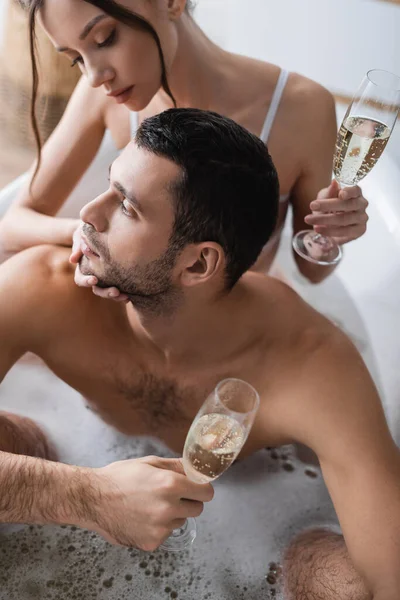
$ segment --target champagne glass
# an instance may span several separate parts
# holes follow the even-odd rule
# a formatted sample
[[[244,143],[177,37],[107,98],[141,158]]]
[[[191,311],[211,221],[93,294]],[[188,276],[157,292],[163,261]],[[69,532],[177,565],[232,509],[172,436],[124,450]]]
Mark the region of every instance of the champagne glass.
[[[236,459],[246,441],[254,421],[260,401],[257,391],[249,384],[242,380],[234,378],[223,379],[208,397],[197,414],[191,426],[186,438],[183,454],[183,465],[187,477],[194,482],[202,484],[212,482],[222,475]],[[197,534],[196,520],[190,517],[182,528],[174,530],[170,536],[159,548],[172,552],[178,552],[191,546]]]
[[[385,70],[369,70],[362,82],[345,115],[337,136],[333,165],[334,176],[341,188],[358,184],[373,168],[382,154],[393,130],[398,115],[400,104],[400,77]],[[302,230],[294,236],[292,244],[294,249],[300,256],[313,263],[323,265],[330,265],[338,263],[342,256],[342,251],[332,238],[319,234],[312,230]]]

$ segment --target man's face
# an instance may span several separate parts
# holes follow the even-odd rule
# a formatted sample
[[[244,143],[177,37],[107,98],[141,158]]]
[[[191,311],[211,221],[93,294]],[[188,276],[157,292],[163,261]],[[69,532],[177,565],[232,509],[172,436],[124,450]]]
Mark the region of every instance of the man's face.
[[[179,167],[168,159],[157,156],[136,146],[132,141],[110,168],[110,187],[106,192],[84,207],[81,212],[81,218],[84,222],[82,247],[83,255],[79,265],[81,272],[86,275],[96,275],[101,287],[116,287],[123,293],[127,294],[135,307],[155,312],[170,312],[175,307],[180,295],[179,289],[173,282],[173,269],[178,250],[168,246],[174,219],[170,186],[181,174]]]

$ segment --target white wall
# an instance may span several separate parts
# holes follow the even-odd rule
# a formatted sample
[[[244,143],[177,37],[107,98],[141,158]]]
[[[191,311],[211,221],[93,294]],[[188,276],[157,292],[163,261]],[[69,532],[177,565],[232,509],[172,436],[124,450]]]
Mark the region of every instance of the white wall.
[[[337,93],[352,95],[366,71],[373,68],[387,69],[400,75],[400,6],[376,0],[198,0],[195,17],[213,39],[233,51],[263,59],[308,76]]]
[[[390,70],[400,75],[400,6],[377,0],[197,0],[196,18],[212,39],[230,50],[260,58],[281,65],[290,70],[299,72],[321,83],[334,92],[352,95],[365,72],[373,67]],[[0,38],[3,27],[3,13],[8,0],[0,0]]]

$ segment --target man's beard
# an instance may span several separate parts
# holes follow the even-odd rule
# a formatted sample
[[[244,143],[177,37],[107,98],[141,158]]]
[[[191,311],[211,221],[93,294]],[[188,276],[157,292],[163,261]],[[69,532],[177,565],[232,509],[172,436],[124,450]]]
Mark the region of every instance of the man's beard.
[[[103,262],[103,273],[100,277],[89,268],[89,259],[85,256],[81,257],[79,267],[83,275],[94,275],[98,281],[97,286],[102,288],[117,287],[121,294],[126,294],[135,308],[148,314],[163,316],[171,315],[178,308],[182,295],[181,291],[172,282],[172,271],[181,248],[175,244],[171,244],[163,255],[143,266],[139,265],[133,265],[129,268],[123,267],[111,258],[108,249],[96,242],[93,246],[94,252],[101,251],[102,258],[106,257],[106,262]],[[93,245],[87,229],[85,233],[90,245]]]

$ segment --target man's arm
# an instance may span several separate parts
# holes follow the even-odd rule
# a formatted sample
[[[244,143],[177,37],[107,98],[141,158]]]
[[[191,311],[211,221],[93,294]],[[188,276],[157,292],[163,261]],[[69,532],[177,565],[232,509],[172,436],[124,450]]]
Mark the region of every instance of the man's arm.
[[[0,382],[18,359],[27,351],[39,351],[47,343],[48,333],[51,328],[55,294],[52,284],[54,277],[51,261],[57,255],[52,247],[42,246],[20,253],[0,266]],[[68,522],[72,516],[66,492],[71,493],[71,497],[79,497],[79,488],[83,493],[85,478],[84,471],[77,468],[41,460],[28,456],[0,452],[0,522],[26,522],[45,523]],[[0,447],[10,447],[10,440],[6,438],[13,423],[9,423],[6,415],[2,415],[0,430]],[[14,423],[14,435],[24,434]],[[16,447],[24,446],[20,443]]]
[[[306,543],[311,560],[298,563],[298,581],[308,581],[310,593],[304,597],[308,600],[343,597],[358,600],[393,600],[400,597],[400,454],[390,434],[377,392],[358,352],[342,334],[337,331],[327,343],[316,349],[308,367],[303,368],[296,381],[296,403],[292,405],[289,427],[294,438],[312,448],[318,455],[325,480],[335,507],[343,533],[346,546],[331,547],[331,539]],[[356,592],[346,596],[343,583],[350,572],[349,591],[351,580]]]
[[[118,462],[99,469],[91,469],[57,463],[33,457],[0,452],[0,522],[27,523],[65,523],[89,528],[99,533],[112,543],[134,546],[151,551],[156,549],[169,535],[174,528],[181,527],[187,518],[199,516],[203,509],[203,503],[212,499],[213,493],[211,485],[198,485],[187,479],[180,461],[154,457]],[[59,326],[75,307],[68,297],[79,289],[74,286],[72,272],[67,278],[62,274],[71,269],[68,263],[69,250],[48,246],[40,246],[21,252],[0,266],[0,382],[16,361],[28,350],[42,356],[53,340],[61,335]]]

